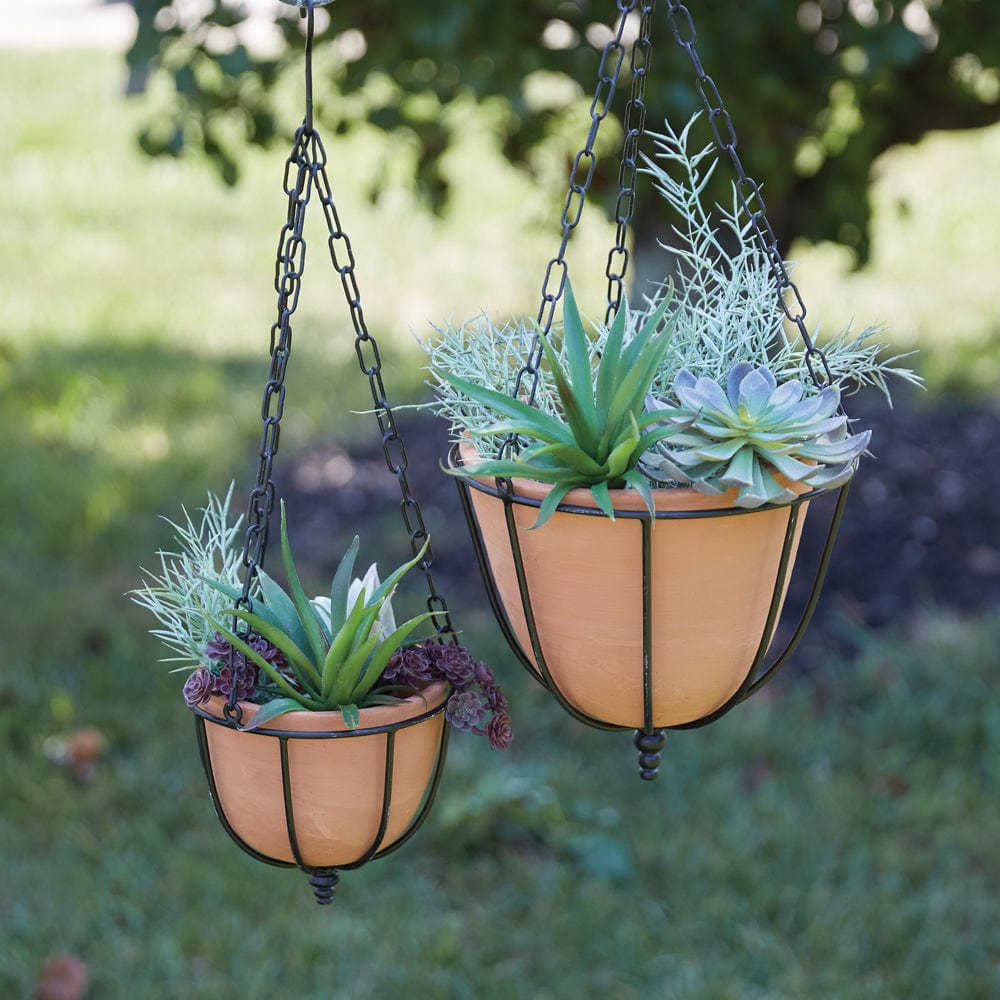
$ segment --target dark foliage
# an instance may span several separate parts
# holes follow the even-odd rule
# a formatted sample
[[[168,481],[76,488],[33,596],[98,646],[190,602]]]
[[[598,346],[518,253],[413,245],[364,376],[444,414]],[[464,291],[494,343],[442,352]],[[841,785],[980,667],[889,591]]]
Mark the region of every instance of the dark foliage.
[[[749,174],[764,182],[771,220],[784,248],[793,236],[837,241],[853,248],[861,262],[867,255],[870,212],[866,195],[873,158],[893,144],[913,142],[929,130],[979,127],[1000,119],[1000,9],[985,0],[900,3],[887,0],[768,0],[751,4],[738,0],[710,0],[689,6],[696,22],[701,59],[729,107]],[[447,183],[439,168],[457,127],[442,111],[462,95],[506,101],[504,146],[511,159],[522,164],[566,108],[561,104],[540,106],[528,100],[523,82],[540,69],[570,77],[590,96],[597,82],[600,27],[616,17],[616,4],[591,0],[539,0],[499,3],[494,0],[431,0],[418,4],[372,1],[327,6],[332,21],[316,45],[338,54],[328,79],[317,79],[318,94],[356,93],[379,76],[393,81],[362,101],[367,118],[385,130],[419,139],[419,185],[430,203],[440,207],[448,198]],[[152,74],[168,84],[171,99],[141,133],[142,147],[154,154],[180,155],[191,147],[203,148],[229,183],[237,180],[241,141],[263,144],[292,131],[297,122],[278,123],[271,88],[283,68],[300,65],[303,40],[295,8],[273,4],[285,45],[282,56],[257,58],[239,36],[245,13],[218,0],[208,0],[205,14],[178,15],[170,0],[135,0],[140,30],[129,56],[133,90]],[[647,100],[649,128],[666,117],[679,124],[698,104],[689,59],[674,43],[662,3],[655,11]],[[356,102],[317,99],[319,123],[325,131],[346,131],[360,123]],[[641,240],[665,232],[649,191],[640,191]],[[612,207],[618,170],[601,163],[593,181]],[[590,120],[581,115],[578,146],[582,146]],[[621,111],[621,90],[612,110]]]

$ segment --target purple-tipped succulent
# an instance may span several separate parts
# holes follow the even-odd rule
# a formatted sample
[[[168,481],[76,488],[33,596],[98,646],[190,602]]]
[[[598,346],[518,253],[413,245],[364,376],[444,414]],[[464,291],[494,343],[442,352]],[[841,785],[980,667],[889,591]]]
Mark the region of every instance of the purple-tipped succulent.
[[[449,699],[446,710],[446,717],[449,722],[458,729],[464,731],[474,731],[487,721],[490,715],[490,708],[479,693],[474,691],[467,691],[453,694]]]
[[[483,662],[474,660],[468,650],[453,644],[443,644],[429,638],[423,643],[407,647],[394,654],[383,674],[383,680],[395,686],[419,689],[432,680],[441,679],[448,681],[453,689],[446,710],[446,719],[458,729],[486,735],[492,749],[505,750],[512,738],[508,701],[496,683],[493,673]]]

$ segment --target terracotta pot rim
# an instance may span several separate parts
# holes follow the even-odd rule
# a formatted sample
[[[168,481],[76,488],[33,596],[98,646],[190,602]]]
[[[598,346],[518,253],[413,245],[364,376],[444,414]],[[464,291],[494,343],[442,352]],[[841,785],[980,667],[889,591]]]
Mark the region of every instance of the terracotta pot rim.
[[[735,487],[720,495],[704,494],[687,485],[652,489],[655,511],[663,512],[726,510],[738,514],[752,514],[759,510],[787,506],[825,491],[815,490],[804,484],[788,482],[788,486],[799,494],[798,500],[776,505],[766,505],[761,508],[739,508],[734,503],[737,493]],[[552,489],[553,485],[514,476],[511,480],[514,492],[514,502],[527,500],[541,502]],[[609,491],[613,509],[617,512],[648,512],[645,502],[637,491],[632,489],[613,489]],[[587,508],[603,515],[588,488],[578,488],[569,491],[559,506]],[[481,458],[470,440],[466,439],[458,442],[459,466],[469,464]],[[469,478],[485,487],[487,492],[493,492],[494,477],[479,476]]]
[[[359,709],[360,724],[354,730],[348,729],[340,710],[311,711],[306,709],[292,710],[275,717],[267,724],[253,730],[233,729],[248,734],[273,735],[287,732],[316,733],[342,733],[361,737],[372,731],[383,732],[419,720],[422,715],[433,715],[442,710],[449,692],[448,681],[435,680],[419,691],[396,704],[370,706]],[[206,704],[191,709],[208,720],[228,726],[223,713],[226,697],[214,694]],[[254,703],[240,701],[242,726],[250,722],[261,706]]]

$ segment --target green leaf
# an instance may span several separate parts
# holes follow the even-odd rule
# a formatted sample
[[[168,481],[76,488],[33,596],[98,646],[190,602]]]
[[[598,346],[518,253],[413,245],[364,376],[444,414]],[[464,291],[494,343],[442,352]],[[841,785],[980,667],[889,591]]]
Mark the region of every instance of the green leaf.
[[[727,486],[749,487],[754,483],[755,473],[755,468],[758,464],[757,457],[750,447],[742,447],[735,453],[726,470],[719,478],[719,482]]]
[[[328,699],[336,683],[340,671],[345,661],[357,644],[358,634],[363,622],[369,614],[370,610],[365,603],[363,594],[359,594],[352,609],[343,625],[333,638],[322,664],[322,674],[321,691],[324,699]]]
[[[331,584],[331,619],[330,638],[337,634],[346,619],[348,595],[353,576],[353,570],[360,543],[359,536],[355,535],[353,540],[347,551],[339,563]]]
[[[549,442],[561,442],[569,444],[576,443],[570,427],[559,423],[554,425],[542,427],[523,420],[502,420],[490,424],[480,432],[479,436],[490,436],[508,434],[514,434],[522,436],[528,436],[540,441]]]
[[[317,668],[302,649],[279,627],[272,624],[254,612],[248,612],[244,609],[229,609],[220,613],[234,616],[245,622],[256,632],[282,652],[300,682],[318,692],[320,688],[320,676]],[[229,632],[227,639],[233,634]]]
[[[693,449],[700,458],[707,461],[729,461],[746,445],[745,441],[738,438],[734,438],[717,442],[706,446]]]
[[[328,697],[330,702],[337,705],[354,700],[351,694],[369,659],[378,647],[380,640],[378,633],[374,633],[358,646],[343,662],[336,674],[335,680]]]
[[[815,472],[817,467],[800,461],[788,455],[777,453],[769,453],[767,457],[767,462],[788,479],[794,482],[802,481]]]
[[[254,730],[277,717],[291,711],[302,710],[303,706],[293,698],[286,697],[275,699],[260,706],[251,720],[246,725],[240,726],[244,730]]]
[[[607,428],[617,428],[630,414],[637,419],[644,407],[646,396],[652,384],[653,379],[666,351],[668,344],[665,338],[657,345],[657,349],[638,363],[631,365],[615,390],[610,404]]]
[[[455,469],[446,467],[445,471],[453,475],[508,477],[523,477],[545,483],[565,484],[569,487],[579,483],[579,475],[572,470],[550,467],[534,466],[528,461],[519,458],[512,460],[489,460]]]
[[[603,476],[606,472],[606,466],[599,464],[589,455],[577,447],[558,443],[554,443],[531,449],[532,458],[547,454],[552,457],[560,467],[570,468],[584,476]]]
[[[264,671],[280,690],[306,708],[312,710],[320,707],[318,702],[306,695],[296,691],[272,664],[263,659],[260,654],[234,633],[215,619],[209,619],[211,625],[233,645],[233,647],[252,660],[260,669]]]
[[[213,589],[236,602],[242,597],[242,588],[224,582],[207,576],[200,576],[199,579]],[[258,573],[262,572],[258,570]]]
[[[548,493],[545,497],[539,509],[539,513],[535,522],[529,530],[534,530],[540,528],[549,518],[572,487],[569,485],[556,485]]]
[[[351,704],[349,705],[343,705],[339,706],[341,712],[345,723],[348,729],[351,730],[358,728],[360,721],[359,708],[355,705]]]
[[[627,484],[637,491],[642,498],[650,514],[655,516],[655,504],[652,492],[651,484],[647,476],[637,469],[633,469],[623,476]],[[655,518],[653,523],[655,526]]]
[[[627,371],[638,363],[639,359],[648,350],[648,344],[657,333],[657,328],[660,324],[673,298],[673,284],[672,279],[667,290],[659,304],[627,346],[622,357],[622,365]],[[662,349],[661,360],[670,342],[677,320],[676,315],[670,321],[665,329],[661,331],[658,350]]]
[[[357,648],[369,638],[372,634],[379,635],[378,631],[373,632],[377,625],[382,606],[388,598],[387,597],[374,606],[366,604],[366,613],[357,631],[357,634],[353,644],[352,651]]]
[[[557,419],[528,404],[499,392],[467,381],[445,370],[440,370],[439,374],[454,387],[474,401],[483,404],[512,419],[524,420],[531,426],[537,426],[541,434],[546,434],[559,436],[565,434],[565,428]]]
[[[591,491],[598,506],[612,521],[615,519],[613,506],[609,494],[609,484],[605,481],[592,485]]]
[[[613,319],[598,367],[596,383],[596,402],[598,419],[602,425],[606,424],[617,378],[624,334],[627,326],[627,300],[623,300]]]
[[[242,596],[242,588],[231,586],[220,581],[205,577],[200,577],[203,581],[211,588],[221,593],[235,602],[239,601]],[[255,610],[262,618],[278,628],[282,627],[276,615],[266,605],[259,601],[254,601],[253,606]]]
[[[576,389],[567,378],[561,367],[560,359],[545,336],[539,330],[539,337],[545,355],[549,362],[552,376],[555,382],[564,418],[569,428],[573,441],[585,450],[592,451],[596,449],[599,436],[595,418],[593,414],[592,384],[588,378],[585,388]]]
[[[636,453],[641,456],[663,440],[670,439],[670,444],[674,441],[676,428],[672,426],[659,427],[641,436],[636,447]],[[637,421],[637,428],[641,429],[642,425],[642,421]]]
[[[590,356],[589,343],[571,284],[567,278],[565,292],[563,314],[563,333],[564,345],[575,397],[579,403],[582,421],[596,440],[597,434],[597,417],[594,404],[593,373]],[[542,337],[543,347],[546,338]]]
[[[405,622],[383,641],[374,654],[349,695],[351,701],[358,701],[364,698],[381,676],[391,658],[417,626],[438,612],[425,612]]]
[[[365,696],[364,701],[365,707],[376,705],[396,705],[401,704],[407,699],[383,693],[370,694]]]
[[[259,568],[257,572],[260,581],[263,603],[273,616],[277,626],[287,633],[296,645],[302,648],[308,646],[308,639],[293,601],[279,584]],[[259,613],[261,609],[255,605],[255,610]]]
[[[319,619],[309,600],[299,579],[292,557],[287,531],[285,504],[283,499],[280,503],[281,529],[281,547],[286,574],[294,603],[311,648],[313,661],[317,665],[323,663],[327,648]]]
[[[637,447],[639,440],[638,428],[634,419],[632,417],[630,431],[622,437],[608,456],[607,464],[609,479],[621,478],[625,472],[634,467],[640,456]]]

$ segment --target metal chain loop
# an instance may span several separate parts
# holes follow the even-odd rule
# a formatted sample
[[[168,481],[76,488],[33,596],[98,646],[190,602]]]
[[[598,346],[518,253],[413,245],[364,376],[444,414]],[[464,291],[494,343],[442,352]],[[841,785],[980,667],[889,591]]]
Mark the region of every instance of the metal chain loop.
[[[579,222],[596,165],[594,147],[601,122],[607,117],[617,88],[626,50],[623,40],[629,16],[641,0],[617,0],[619,16],[616,32],[604,46],[599,64],[598,81],[589,111],[591,122],[584,146],[575,156],[569,177],[567,194],[561,218],[562,234],[558,251],[546,267],[541,290],[542,300],[537,316],[538,328],[546,336],[553,325],[556,307],[564,292],[568,272],[565,255],[571,233]],[[533,403],[537,392],[542,349],[537,329],[527,356],[516,374],[511,394],[515,398],[522,398],[524,381],[528,379],[530,383],[526,393],[527,402]],[[498,458],[517,450],[517,435],[509,435],[499,448]],[[642,0],[644,28],[640,33],[648,41],[647,7],[652,8],[652,0]],[[638,61],[644,78],[648,54],[648,50]]]
[[[396,478],[401,493],[400,510],[414,558],[429,536],[418,501],[412,495],[407,476],[409,462],[403,441],[382,377],[382,361],[378,345],[367,326],[355,272],[356,261],[350,238],[342,226],[326,170],[327,156],[320,137],[314,130],[313,135],[316,151],[316,188],[325,216],[328,234],[327,245],[331,261],[340,278],[355,332],[355,349],[360,371],[367,378],[381,437],[383,452],[387,468]],[[431,568],[434,561],[433,548],[429,545],[419,565],[425,577],[428,592],[427,609],[437,614],[434,620],[437,634],[454,638],[454,630],[446,602],[436,588]]]
[[[777,288],[778,301],[787,319],[796,327],[804,345],[804,360],[811,377],[817,386],[822,387],[834,381],[825,353],[814,344],[805,323],[806,308],[800,292],[790,277],[777,245],[777,239],[766,215],[766,206],[758,183],[747,174],[737,150],[737,138],[730,115],[715,82],[704,69],[697,48],[697,33],[688,6],[675,0],[666,0],[666,11],[675,41],[687,53],[695,73],[697,90],[707,114],[716,147],[729,157],[737,177],[735,188],[741,207],[745,211],[759,248],[765,257]]]
[[[295,133],[292,150],[284,166],[283,189],[287,197],[287,219],[280,232],[275,267],[274,287],[277,294],[277,317],[270,330],[270,366],[261,408],[263,427],[259,448],[255,484],[249,495],[242,558],[244,570],[241,593],[234,607],[252,610],[251,589],[258,570],[263,567],[269,528],[269,520],[274,507],[275,493],[272,471],[273,463],[278,448],[285,396],[284,381],[292,344],[291,319],[298,305],[306,248],[303,232],[306,206],[310,198],[314,177],[309,154],[309,130],[305,121]],[[228,662],[233,678],[232,689],[223,710],[227,721],[238,723],[243,716],[237,698],[242,665],[230,646]],[[245,640],[251,628],[235,616],[232,625],[233,632]]]
[[[277,318],[270,331],[270,367],[261,409],[263,424],[255,484],[249,497],[242,561],[245,579],[235,607],[250,607],[253,579],[263,565],[275,495],[271,468],[277,451],[285,397],[285,375],[292,344],[291,318],[297,308],[306,256],[306,242],[303,231],[307,207],[314,192],[320,199],[327,225],[327,243],[331,261],[341,280],[355,333],[355,348],[362,374],[368,377],[387,468],[397,478],[401,494],[400,510],[414,557],[429,537],[418,502],[411,493],[407,478],[408,460],[381,375],[382,360],[375,338],[368,332],[355,273],[356,262],[351,242],[340,221],[327,171],[328,157],[318,132],[313,125],[311,60],[313,36],[313,5],[325,0],[300,0],[301,14],[308,19],[306,45],[306,112],[285,165],[283,188],[288,199],[287,216],[279,236],[274,285],[278,297]],[[447,605],[435,586],[431,569],[434,555],[429,545],[420,564],[428,589],[427,608],[435,614],[435,627],[438,635],[456,638]],[[239,722],[241,713],[236,698],[240,665],[231,655],[230,665],[234,672],[233,689],[224,710],[227,720]],[[249,629],[234,622],[234,630],[245,638]]]
[[[639,144],[645,128],[646,108],[644,101],[646,80],[652,55],[651,24],[655,0],[642,0],[639,35],[633,45],[631,57],[632,85],[629,99],[623,112],[624,141],[622,159],[619,170],[619,192],[615,208],[616,232],[615,242],[609,253],[605,272],[608,282],[605,323],[610,324],[624,297],[624,280],[629,262],[629,251],[627,245],[628,228],[634,215],[636,195],[637,163]]]

